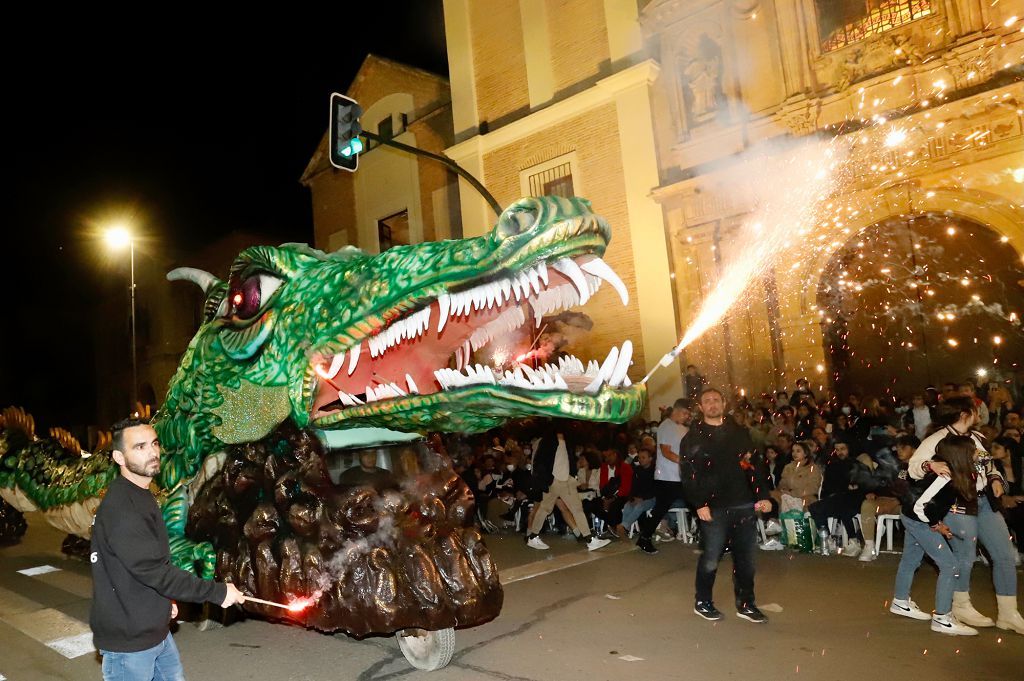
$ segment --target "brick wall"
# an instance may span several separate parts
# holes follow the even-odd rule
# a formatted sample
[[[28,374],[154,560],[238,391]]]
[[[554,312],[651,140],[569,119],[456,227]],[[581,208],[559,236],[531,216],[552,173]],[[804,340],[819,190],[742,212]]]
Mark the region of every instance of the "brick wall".
[[[578,308],[594,320],[594,328],[586,337],[586,347],[574,347],[569,350],[585,361],[589,359],[603,360],[612,345],[619,345],[627,338],[634,342],[634,366],[630,373],[632,380],[641,379],[644,360],[638,311],[631,235],[627,217],[616,110],[614,104],[607,104],[487,154],[483,160],[488,187],[501,205],[508,205],[520,196],[520,171],[573,149],[579,158],[579,185],[584,189],[580,195],[592,202],[594,211],[607,219],[612,228],[613,237],[604,259],[621,277],[631,292],[631,306],[624,308],[611,286],[605,286],[584,308]]]
[[[472,48],[479,120],[493,123],[517,111],[525,110],[529,105],[528,87],[521,18],[518,2],[507,0],[499,2],[479,1],[470,3],[470,24],[473,37]]]
[[[607,69],[610,61],[609,47],[603,0],[548,0],[547,8],[553,72],[556,93],[572,89],[576,85],[593,79]]]

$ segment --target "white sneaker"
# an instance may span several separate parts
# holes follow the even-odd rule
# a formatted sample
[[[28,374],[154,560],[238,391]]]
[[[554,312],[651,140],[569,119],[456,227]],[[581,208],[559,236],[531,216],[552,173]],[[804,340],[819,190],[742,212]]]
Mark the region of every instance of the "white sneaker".
[[[658,530],[653,537],[654,541],[661,542],[670,542],[675,540],[676,536],[670,532]]]
[[[781,550],[785,547],[778,538],[772,537],[759,546],[762,550],[773,551]]]
[[[866,540],[863,549],[860,554],[858,560],[862,562],[868,562],[876,560],[879,557],[875,550],[874,540]]]
[[[978,635],[978,631],[971,627],[962,624],[950,613],[942,615],[935,615],[931,617],[931,630],[935,632],[947,635],[962,636],[973,636]]]
[[[587,547],[588,551],[593,551],[604,547],[611,543],[609,539],[602,539],[592,536],[587,543]]]
[[[933,629],[934,627],[934,618],[929,614],[922,611],[912,599],[903,600],[893,599],[890,605],[889,609],[891,613],[917,620],[933,620]],[[944,615],[943,617],[951,617],[951,615]]]
[[[765,524],[765,535],[777,535],[782,533],[782,527],[778,520],[771,518]]]
[[[546,550],[550,548],[539,536],[535,536],[527,540],[527,545],[533,549],[542,550]]]
[[[851,539],[841,551],[842,555],[853,558],[859,556],[862,551],[862,547],[859,541],[855,539]]]

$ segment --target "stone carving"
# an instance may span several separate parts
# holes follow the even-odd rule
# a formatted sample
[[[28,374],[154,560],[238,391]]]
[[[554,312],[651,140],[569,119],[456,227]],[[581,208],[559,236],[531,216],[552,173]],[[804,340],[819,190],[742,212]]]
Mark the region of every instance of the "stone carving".
[[[844,90],[853,84],[870,76],[905,66],[920,64],[924,58],[923,50],[910,34],[891,35],[889,34],[836,52],[819,59],[816,65],[821,66],[831,61],[835,64],[833,81],[838,91]]]
[[[820,100],[809,101],[803,99],[787,103],[779,113],[779,118],[793,136],[801,136],[813,133],[817,128],[817,121],[820,108]]]
[[[721,107],[724,101],[724,94],[722,90],[722,59],[720,46],[706,34],[702,34],[693,52],[684,49],[678,57],[681,98],[689,127],[710,120]]]
[[[711,57],[707,59],[696,59],[691,61],[684,72],[687,81],[686,85],[690,94],[690,105],[691,113],[699,119],[713,112],[717,106],[717,93],[720,87],[719,78],[720,63],[717,57]]]

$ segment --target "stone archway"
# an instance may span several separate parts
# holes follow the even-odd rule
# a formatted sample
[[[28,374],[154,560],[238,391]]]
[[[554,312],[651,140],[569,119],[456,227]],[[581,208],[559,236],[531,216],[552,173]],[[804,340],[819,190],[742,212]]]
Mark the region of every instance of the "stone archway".
[[[983,372],[986,379],[1005,378],[1024,363],[1024,330],[1020,318],[1024,311],[1024,264],[1009,235],[965,216],[972,204],[961,201],[957,208],[889,215],[855,232],[832,253],[817,285],[818,305],[821,318],[824,355],[838,393],[905,394],[947,381],[959,382]],[[1009,225],[1020,233],[1021,223]],[[985,213],[1001,208],[985,206]]]

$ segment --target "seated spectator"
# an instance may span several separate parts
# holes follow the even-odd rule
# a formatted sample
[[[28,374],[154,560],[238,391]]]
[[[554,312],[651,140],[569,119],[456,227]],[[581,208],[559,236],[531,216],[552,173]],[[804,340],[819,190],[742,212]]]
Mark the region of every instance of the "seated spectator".
[[[773,417],[773,426],[770,430],[766,441],[769,443],[779,444],[780,439],[784,436],[788,438],[792,441],[794,433],[795,422],[795,412],[793,408],[787,404],[781,408]]]
[[[617,449],[609,448],[602,453],[603,462],[600,468],[600,481],[601,505],[596,515],[603,520],[608,528],[614,532],[614,528],[622,526],[622,510],[625,504],[632,497],[632,489],[633,467],[623,461],[621,453]]]
[[[810,405],[805,402],[801,402],[796,408],[796,414],[793,429],[793,435],[796,440],[807,440],[811,438],[815,420]]]
[[[577,458],[577,487],[588,522],[592,522],[593,518],[601,506],[600,499],[600,459],[598,453],[592,450],[585,450]]]
[[[775,490],[771,490],[770,494],[781,510],[788,510],[783,503],[783,495],[800,500],[804,510],[818,499],[818,494],[822,481],[822,475],[821,466],[814,463],[811,457],[812,446],[806,441],[793,443],[791,456],[792,460],[783,470],[779,485]]]
[[[483,456],[481,471],[476,490],[476,499],[478,512],[484,529],[489,532],[495,532],[498,528],[497,521],[501,515],[507,512],[510,504],[506,503],[507,495],[502,496],[509,488],[511,480],[506,480],[504,467],[498,464],[492,448]],[[504,453],[501,460],[504,461]]]
[[[789,456],[782,453],[777,445],[766,445],[764,452],[764,456],[768,474],[769,484],[772,489],[776,489],[779,485],[784,467],[790,462]]]
[[[653,509],[655,502],[654,475],[654,452],[647,449],[640,449],[638,456],[638,464],[634,467],[631,497],[623,506],[621,523],[615,528],[615,534],[621,537],[626,536],[630,527],[645,513]]]
[[[811,439],[817,446],[820,451],[828,452],[833,450],[834,446],[834,443],[831,437],[825,428],[821,427],[815,427],[811,433]]]
[[[536,491],[532,474],[524,465],[524,456],[522,450],[516,446],[506,447],[506,469],[507,477],[510,482],[507,491],[511,508],[500,518],[507,521],[515,521],[518,516],[520,526],[515,527],[516,532],[525,531],[528,517],[524,511],[532,503],[540,501],[540,496]]]
[[[846,546],[841,549],[843,554],[852,557],[858,556],[862,548],[857,536],[857,531],[853,519],[860,510],[865,494],[859,490],[853,479],[853,469],[858,463],[850,457],[849,446],[844,442],[837,442],[826,462],[820,500],[810,504],[808,509],[822,537],[822,552],[826,551],[826,541],[828,537],[828,518],[836,518],[841,521],[846,532],[848,540]]]
[[[790,404],[795,406],[804,403],[811,405],[815,405],[816,399],[814,394],[809,387],[809,381],[805,378],[797,379],[796,388],[790,397]]]
[[[903,416],[903,423],[905,428],[913,433],[918,439],[922,439],[927,436],[929,427],[934,420],[934,414],[933,409],[926,404],[924,394],[920,393],[915,393],[912,398],[912,406]]]
[[[1022,485],[1022,459],[1012,453],[1013,447],[1016,443],[1008,438],[999,438],[992,442],[992,456],[994,464],[1005,479],[1006,487],[1003,494],[1000,498],[1001,511],[1006,519],[1008,527],[1016,539],[1016,546],[1019,553],[1024,553],[1024,505],[1024,485]]]
[[[883,452],[876,453],[875,457],[868,457],[864,467],[858,469],[855,475],[858,486],[866,495],[860,509],[861,519],[861,528],[864,544],[859,560],[863,562],[876,560],[878,554],[875,544],[877,517],[881,515],[900,514],[901,500],[909,488],[907,469],[908,462],[921,443],[915,435],[903,435],[896,438],[895,445],[897,461],[893,461]],[[861,460],[868,455],[862,455]]]

